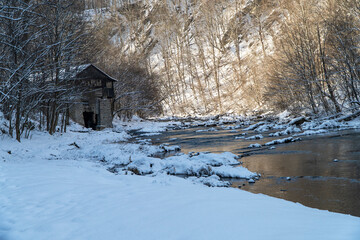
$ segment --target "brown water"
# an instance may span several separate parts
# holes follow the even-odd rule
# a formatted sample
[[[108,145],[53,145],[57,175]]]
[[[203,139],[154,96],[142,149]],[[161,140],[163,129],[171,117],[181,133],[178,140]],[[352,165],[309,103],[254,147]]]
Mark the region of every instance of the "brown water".
[[[251,171],[260,173],[262,177],[253,185],[244,180],[231,181],[233,186],[255,193],[260,193],[300,203],[307,206],[331,211],[360,216],[360,130],[352,130],[338,131],[323,135],[303,137],[303,141],[288,144],[276,145],[276,149],[269,150],[268,147],[259,149],[246,149],[250,144],[255,143],[263,144],[274,139],[283,138],[288,136],[276,137],[267,137],[269,133],[261,133],[265,139],[257,140],[234,139],[243,132],[234,133],[229,130],[222,130],[211,132],[194,132],[205,128],[189,128],[191,129],[169,131],[159,136],[147,137],[152,139],[154,144],[167,143],[181,145],[183,153],[204,151],[217,152],[229,151],[238,154],[250,153],[250,156],[241,158],[243,165]],[[339,162],[333,162],[336,158]],[[289,176],[292,180],[286,180]]]

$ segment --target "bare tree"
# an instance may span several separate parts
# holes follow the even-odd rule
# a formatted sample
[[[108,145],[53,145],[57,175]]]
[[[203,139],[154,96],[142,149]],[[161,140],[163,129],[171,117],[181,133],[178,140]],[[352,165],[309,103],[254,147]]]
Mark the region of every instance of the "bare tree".
[[[61,0],[49,1],[25,1],[5,0],[0,7],[0,47],[2,57],[0,61],[1,81],[0,95],[2,110],[10,121],[9,131],[11,135],[15,127],[16,139],[20,141],[22,135],[26,129],[32,129],[34,126],[29,119],[37,114],[46,113],[48,130],[51,134],[55,132],[59,114],[64,113],[66,108],[76,93],[74,85],[69,82],[74,76],[74,69],[81,45],[83,33],[82,20],[82,13],[75,1],[65,1]],[[11,122],[15,122],[14,128]]]
[[[45,14],[42,20],[47,24],[46,31],[47,37],[43,43],[49,50],[42,72],[46,80],[47,92],[46,98],[42,107],[46,114],[47,122],[47,129],[51,135],[54,133],[58,124],[60,113],[66,114],[66,110],[74,97],[78,94],[75,87],[69,81],[73,80],[77,65],[79,65],[79,57],[86,34],[85,29],[85,25],[80,7],[77,1],[53,0],[55,1],[44,1],[41,11]]]
[[[29,126],[29,115],[39,104],[42,96],[38,83],[33,76],[39,71],[39,68],[48,50],[39,45],[39,39],[43,37],[43,33],[45,26],[39,22],[40,15],[37,11],[40,5],[29,1],[20,1],[6,0],[1,3],[0,10],[0,47],[2,56],[0,60],[0,70],[2,74],[0,81],[1,85],[0,90],[0,103],[4,112],[10,123],[9,132],[12,136],[13,128],[12,122],[15,121],[15,132],[16,138],[19,142],[23,131]]]

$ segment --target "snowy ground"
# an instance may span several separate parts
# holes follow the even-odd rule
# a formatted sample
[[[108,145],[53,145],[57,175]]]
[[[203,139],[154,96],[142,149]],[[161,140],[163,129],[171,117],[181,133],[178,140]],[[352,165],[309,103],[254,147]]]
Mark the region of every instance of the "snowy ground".
[[[218,176],[254,177],[257,173],[251,173],[246,168],[233,168],[234,157],[231,153],[179,155],[165,160],[160,160],[148,156],[162,149],[148,144],[131,144],[125,141],[130,137],[124,130],[141,129],[145,132],[157,132],[165,129],[167,123],[158,124],[138,121],[137,124],[118,124],[115,130],[107,130],[100,132],[70,132],[53,136],[39,132],[34,132],[31,138],[18,143],[6,136],[0,136],[0,240],[83,239],[246,239],[255,238],[280,239],[360,239],[360,218],[306,207],[299,204],[258,194],[253,194],[242,190],[229,188],[211,188],[199,183],[217,186],[220,182]],[[190,173],[193,177],[186,179],[168,175]],[[134,176],[134,168],[147,176]],[[71,130],[84,130],[74,126]],[[115,174],[106,169],[114,169]]]

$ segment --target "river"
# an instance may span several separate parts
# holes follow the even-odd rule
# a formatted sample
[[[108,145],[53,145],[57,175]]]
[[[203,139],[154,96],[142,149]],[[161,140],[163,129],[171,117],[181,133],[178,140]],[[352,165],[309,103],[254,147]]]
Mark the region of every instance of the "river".
[[[157,136],[143,137],[152,140],[152,144],[159,144],[168,143],[172,145],[180,145],[183,153],[209,151],[215,153],[227,151],[245,156],[240,159],[242,165],[250,170],[261,174],[260,180],[253,184],[249,183],[245,180],[231,180],[232,186],[238,188],[255,193],[260,193],[300,203],[310,207],[348,214],[360,217],[360,130],[353,130],[335,131],[320,135],[302,137],[302,141],[292,143],[276,145],[275,149],[264,147],[257,149],[246,148],[251,144],[257,143],[261,144],[277,139],[287,137],[269,137],[269,132],[260,133],[265,137],[259,140],[234,139],[237,135],[241,137],[244,131],[225,130],[219,127],[214,128],[218,131],[203,131],[210,128],[199,127],[177,130],[171,130]],[[247,132],[246,138],[257,134]]]

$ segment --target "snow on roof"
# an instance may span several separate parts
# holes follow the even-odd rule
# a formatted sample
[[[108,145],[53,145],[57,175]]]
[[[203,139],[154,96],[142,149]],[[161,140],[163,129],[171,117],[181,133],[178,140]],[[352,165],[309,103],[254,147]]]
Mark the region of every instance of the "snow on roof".
[[[96,66],[92,64],[85,64],[81,65],[74,67],[76,71],[74,79],[78,79],[75,77],[77,76],[82,72],[89,68],[89,67],[93,67],[94,68],[99,72],[109,79],[109,80],[114,81],[118,81],[118,80],[112,77]]]

